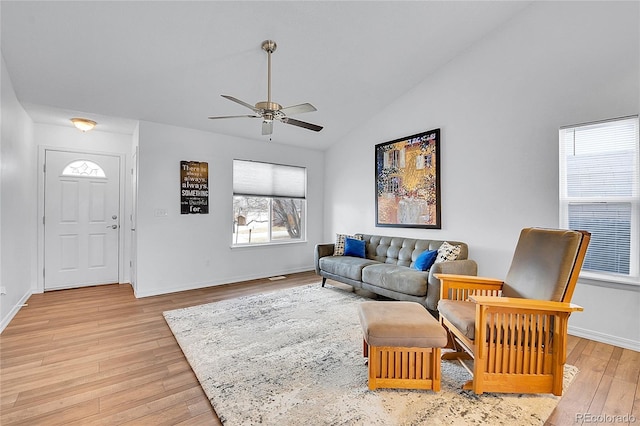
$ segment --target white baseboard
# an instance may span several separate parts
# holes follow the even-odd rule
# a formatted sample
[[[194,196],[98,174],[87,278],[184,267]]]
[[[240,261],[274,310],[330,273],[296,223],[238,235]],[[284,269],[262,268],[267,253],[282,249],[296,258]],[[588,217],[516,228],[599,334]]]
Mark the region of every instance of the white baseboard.
[[[21,298],[17,304],[13,306],[11,310],[0,322],[0,332],[1,334],[4,330],[26,302],[33,293],[31,289]]]
[[[599,332],[578,327],[568,326],[568,334],[587,339],[603,343],[640,352],[640,341],[636,341],[629,339]]]
[[[290,274],[310,271],[314,271],[314,266],[307,266],[288,270],[275,272],[265,275],[264,273],[260,274],[244,275],[229,277],[222,280],[216,280],[203,282],[189,283],[182,284],[182,285],[169,288],[160,288],[140,290],[139,288],[140,284],[138,282],[134,290],[135,298],[141,298],[148,297],[184,291],[192,290],[221,285],[266,278],[273,276],[285,275]]]

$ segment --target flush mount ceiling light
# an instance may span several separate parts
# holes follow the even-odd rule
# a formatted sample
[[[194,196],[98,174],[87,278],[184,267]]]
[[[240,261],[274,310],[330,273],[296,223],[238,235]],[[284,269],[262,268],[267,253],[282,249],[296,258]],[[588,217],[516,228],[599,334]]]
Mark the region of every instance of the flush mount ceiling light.
[[[84,132],[90,131],[91,130],[95,127],[97,123],[95,121],[83,118],[73,118],[69,120],[74,124],[76,128]]]

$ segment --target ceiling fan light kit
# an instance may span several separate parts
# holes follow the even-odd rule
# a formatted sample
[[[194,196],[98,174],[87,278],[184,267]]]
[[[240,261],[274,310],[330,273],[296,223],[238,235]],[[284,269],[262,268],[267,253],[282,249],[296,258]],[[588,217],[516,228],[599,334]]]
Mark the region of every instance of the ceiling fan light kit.
[[[224,98],[239,104],[253,111],[253,114],[229,116],[217,116],[207,117],[211,119],[244,118],[258,118],[262,119],[262,135],[271,135],[273,132],[273,121],[276,120],[283,123],[292,125],[314,131],[319,132],[323,127],[318,125],[290,118],[289,116],[302,113],[316,111],[315,107],[309,103],[300,104],[287,107],[283,107],[276,102],[272,102],[271,93],[271,56],[278,46],[274,40],[264,40],[261,46],[268,56],[268,71],[267,100],[256,103],[255,106],[231,96],[227,95],[220,95]]]

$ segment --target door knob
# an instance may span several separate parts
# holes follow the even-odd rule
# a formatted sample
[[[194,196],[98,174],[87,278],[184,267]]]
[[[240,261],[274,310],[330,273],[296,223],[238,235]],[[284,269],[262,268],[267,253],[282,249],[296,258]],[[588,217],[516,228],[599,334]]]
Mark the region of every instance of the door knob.
[[[114,224],[115,225],[111,225],[107,226],[107,228],[116,229],[118,228],[118,225]]]

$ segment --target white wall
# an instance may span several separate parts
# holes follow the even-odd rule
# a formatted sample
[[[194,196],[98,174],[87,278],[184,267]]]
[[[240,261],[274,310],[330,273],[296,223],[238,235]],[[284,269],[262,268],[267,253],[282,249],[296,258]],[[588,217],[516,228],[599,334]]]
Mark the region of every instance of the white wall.
[[[36,199],[35,150],[32,134],[32,122],[18,101],[2,56],[0,75],[0,104],[1,108],[0,157],[1,162],[0,191],[0,285],[6,289],[7,294],[0,296],[0,332],[3,330],[35,288],[36,262],[35,246],[36,242]]]
[[[251,279],[285,274],[313,269],[313,246],[322,239],[322,207],[324,156],[323,152],[281,145],[273,142],[250,140],[142,121],[139,127],[139,157],[137,223],[137,268],[136,295],[140,297]],[[308,182],[307,217],[307,242],[286,245],[232,248],[232,159],[243,159],[273,162],[307,167]],[[209,162],[210,214],[180,215],[180,183],[179,166],[181,160]],[[166,210],[167,216],[155,216],[156,210]]]
[[[82,132],[71,126],[63,126],[39,123],[34,123],[34,141],[38,148],[38,163],[37,172],[39,185],[38,198],[38,218],[44,214],[43,198],[44,182],[43,166],[44,162],[44,151],[48,149],[120,155],[122,159],[121,164],[121,186],[125,192],[121,194],[122,213],[120,224],[120,249],[121,253],[119,261],[119,283],[125,283],[130,282],[130,274],[129,261],[131,245],[130,220],[132,205],[131,195],[132,191],[131,176],[131,155],[133,140],[133,136],[129,134],[122,134],[93,130],[89,132]],[[43,264],[43,227],[42,222],[38,220],[38,270],[42,272]],[[37,290],[41,292],[45,290],[42,275],[38,274]]]
[[[639,2],[535,2],[506,25],[478,42],[433,75],[427,76],[422,84],[376,115],[365,125],[327,151],[325,161],[325,240],[332,240],[335,232],[363,232],[424,238],[453,239],[469,242],[471,257],[479,263],[479,275],[505,277],[520,229],[529,226],[558,227],[558,128],[567,125],[639,113]],[[434,128],[441,128],[442,230],[375,228],[374,171],[374,145]],[[572,315],[571,324],[576,332],[588,331],[600,339],[640,350],[639,286],[620,285],[616,291],[580,282],[573,300],[586,306],[585,312]]]

